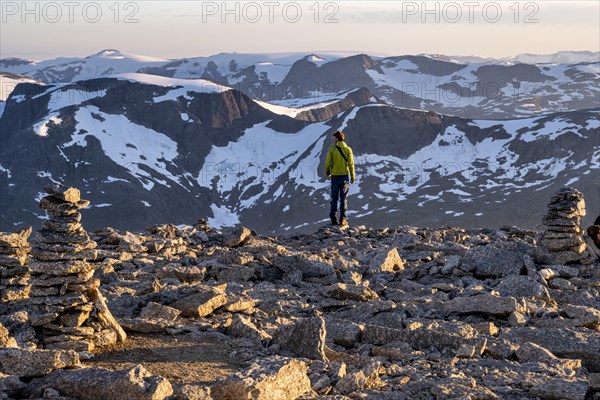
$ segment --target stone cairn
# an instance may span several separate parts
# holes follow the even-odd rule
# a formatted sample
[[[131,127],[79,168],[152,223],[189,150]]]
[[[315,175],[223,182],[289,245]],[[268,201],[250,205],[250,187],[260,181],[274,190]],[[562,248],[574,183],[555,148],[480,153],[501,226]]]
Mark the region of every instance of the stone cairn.
[[[40,200],[40,207],[46,211],[50,219],[43,222],[43,227],[32,241],[31,259],[28,266],[31,274],[31,290],[27,305],[32,326],[34,326],[44,346],[50,349],[70,349],[78,351],[91,351],[97,346],[103,346],[126,340],[126,335],[109,310],[104,299],[99,290],[100,281],[93,277],[96,267],[91,261],[98,259],[97,243],[91,240],[80,224],[81,216],[79,210],[88,206],[90,201],[80,199],[79,189],[63,187],[59,184],[43,188],[49,195]]]
[[[557,191],[548,204],[548,212],[543,218],[542,222],[544,231],[540,243],[550,254],[552,263],[561,264],[575,263],[582,262],[587,263],[589,256],[583,237],[583,230],[581,226],[581,217],[585,216],[585,201],[582,193],[575,189],[570,187],[564,187]]]
[[[8,233],[0,232],[0,300],[5,303],[28,298],[31,287],[29,283],[30,276],[27,264],[30,247],[27,241],[33,228],[29,227],[17,233]]]

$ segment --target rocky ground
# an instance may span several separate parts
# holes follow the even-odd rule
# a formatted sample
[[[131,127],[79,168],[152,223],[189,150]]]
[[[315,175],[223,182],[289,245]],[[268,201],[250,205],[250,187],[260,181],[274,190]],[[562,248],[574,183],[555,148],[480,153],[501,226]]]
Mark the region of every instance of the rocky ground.
[[[538,245],[541,233],[513,228],[466,230],[456,228],[424,229],[404,227],[375,230],[362,226],[321,228],[313,234],[264,238],[245,228],[219,232],[202,221],[192,227],[154,226],[141,233],[121,232],[108,228],[89,235],[98,245],[95,275],[112,314],[128,334],[125,342],[86,351],[62,350],[40,350],[26,312],[2,313],[0,332],[0,398],[257,399],[600,399],[600,264],[547,265]]]

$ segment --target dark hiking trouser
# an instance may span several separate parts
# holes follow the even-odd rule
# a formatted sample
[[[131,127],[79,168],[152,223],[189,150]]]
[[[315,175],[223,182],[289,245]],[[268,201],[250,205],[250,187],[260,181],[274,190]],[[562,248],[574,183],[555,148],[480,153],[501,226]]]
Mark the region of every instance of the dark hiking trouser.
[[[331,178],[331,197],[332,199],[330,203],[330,217],[336,217],[338,199],[339,199],[340,209],[340,218],[345,218],[345,214],[347,209],[347,200],[349,189],[349,179],[347,175],[332,175]]]

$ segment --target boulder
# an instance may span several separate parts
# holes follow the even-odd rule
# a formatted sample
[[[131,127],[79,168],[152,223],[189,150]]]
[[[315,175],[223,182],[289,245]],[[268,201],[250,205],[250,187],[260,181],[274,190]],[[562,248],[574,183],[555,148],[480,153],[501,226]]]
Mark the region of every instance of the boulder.
[[[381,380],[379,378],[379,371],[381,366],[380,362],[373,362],[356,372],[347,374],[339,380],[335,387],[341,394],[348,394],[363,389],[377,388],[381,384]]]
[[[551,298],[547,288],[529,276],[519,275],[512,275],[504,278],[495,288],[502,297],[513,297],[517,298],[524,297],[529,297],[538,298],[548,302]]]
[[[466,252],[461,264],[461,269],[470,272],[479,277],[490,277],[494,278],[503,277],[511,275],[518,275],[524,267],[523,257],[530,246],[522,242],[510,241],[512,242],[501,242],[497,244],[491,244],[473,247]]]
[[[173,400],[213,400],[213,397],[211,395],[211,389],[208,387],[186,384],[179,387],[174,388]]]
[[[30,384],[34,394],[41,393],[48,388],[56,389],[62,396],[70,396],[82,400],[112,399],[117,400],[161,400],[173,394],[173,390],[169,381],[159,376],[152,375],[139,364],[130,368],[114,371],[102,368],[87,368],[72,370],[61,370],[55,371],[42,378],[33,380]]]
[[[543,362],[554,361],[558,359],[557,357],[548,350],[534,343],[529,342],[525,342],[519,346],[515,353],[520,362]]]
[[[523,311],[523,307],[512,297],[500,297],[489,294],[481,294],[476,296],[464,297],[457,297],[445,303],[443,309],[446,314],[481,314],[493,316],[507,317],[512,313],[516,311]]]
[[[396,340],[401,340],[406,342],[416,349],[427,349],[434,348],[440,351],[447,349],[455,351],[465,345],[472,345],[476,347],[478,354],[482,354],[485,350],[487,346],[487,339],[479,337],[477,331],[469,325],[461,322],[441,321],[428,321],[416,322],[409,323],[405,330],[399,332],[402,334],[398,336]]]
[[[251,233],[250,229],[244,227],[241,227],[228,230],[223,233],[223,245],[230,248],[237,247],[241,245],[250,237]]]
[[[221,290],[205,285],[201,285],[197,287],[199,291],[192,295],[183,298],[170,305],[172,307],[181,311],[181,315],[184,317],[194,317],[192,318],[206,317],[218,308],[226,304],[227,302],[227,297]]]
[[[326,339],[334,343],[334,344],[348,348],[354,347],[361,339],[362,330],[360,325],[346,320],[338,319],[331,317],[325,317],[326,327]]]
[[[79,366],[80,362],[79,357],[77,352],[70,350],[30,350],[11,348],[4,348],[0,350],[0,372],[10,375],[14,375],[20,377],[29,377],[42,376],[47,374],[54,370],[69,367]]]
[[[369,264],[369,270],[371,273],[394,272],[400,271],[404,269],[404,263],[395,247],[390,250],[386,249],[378,252],[372,258]]]
[[[169,263],[163,267],[158,271],[157,276],[159,279],[163,279],[168,278],[176,279],[181,282],[198,282],[203,280],[205,275],[206,269],[204,268],[200,269],[199,267],[195,266],[184,266],[179,263]]]
[[[143,308],[140,314],[140,317],[153,320],[158,320],[173,321],[180,315],[181,311],[175,308],[167,306],[154,302],[150,302]]]
[[[275,332],[273,339],[273,344],[277,344],[284,350],[291,352],[297,356],[320,360],[326,360],[325,351],[325,343],[326,331],[324,319],[320,317],[312,317],[308,318],[302,318],[290,325],[282,328]]]
[[[328,286],[323,289],[323,296],[329,297],[340,300],[348,300],[361,301],[378,300],[379,296],[374,291],[367,287],[362,285],[356,285],[340,283],[337,283],[332,285]]]
[[[173,325],[173,323],[169,321],[162,319],[156,319],[140,318],[142,317],[130,319],[128,318],[123,318],[119,320],[122,327],[126,330],[131,332],[150,333],[158,333],[165,332],[165,330]]]
[[[307,368],[304,362],[298,360],[278,356],[274,356],[256,362],[248,368],[234,374],[215,384],[212,388],[212,398],[226,400],[294,400],[307,393],[311,393],[310,380],[307,375]]]
[[[529,392],[532,397],[547,400],[585,400],[588,392],[588,382],[557,379],[553,380],[532,386]]]
[[[300,274],[300,278],[323,277],[336,273],[332,265],[324,262],[316,257],[304,255],[294,255],[292,256],[279,256],[274,259],[274,265],[285,273],[296,273]]]
[[[245,317],[235,313],[231,325],[227,329],[227,334],[235,337],[248,339],[258,341],[269,338],[267,334],[258,328],[256,326],[248,317]]]
[[[591,372],[600,372],[600,336],[597,332],[591,330],[586,328],[540,328],[525,326],[527,327],[516,327],[509,329],[504,329],[501,333],[499,337],[513,343],[531,342],[546,349],[558,357],[562,358],[581,359],[584,366]]]

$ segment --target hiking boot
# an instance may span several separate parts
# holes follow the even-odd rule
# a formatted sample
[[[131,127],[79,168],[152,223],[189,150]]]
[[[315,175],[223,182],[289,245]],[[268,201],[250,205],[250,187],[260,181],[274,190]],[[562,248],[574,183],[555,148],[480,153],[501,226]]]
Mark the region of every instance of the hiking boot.
[[[348,222],[346,218],[344,217],[342,217],[340,221],[340,225],[344,226],[349,224],[348,223]]]

